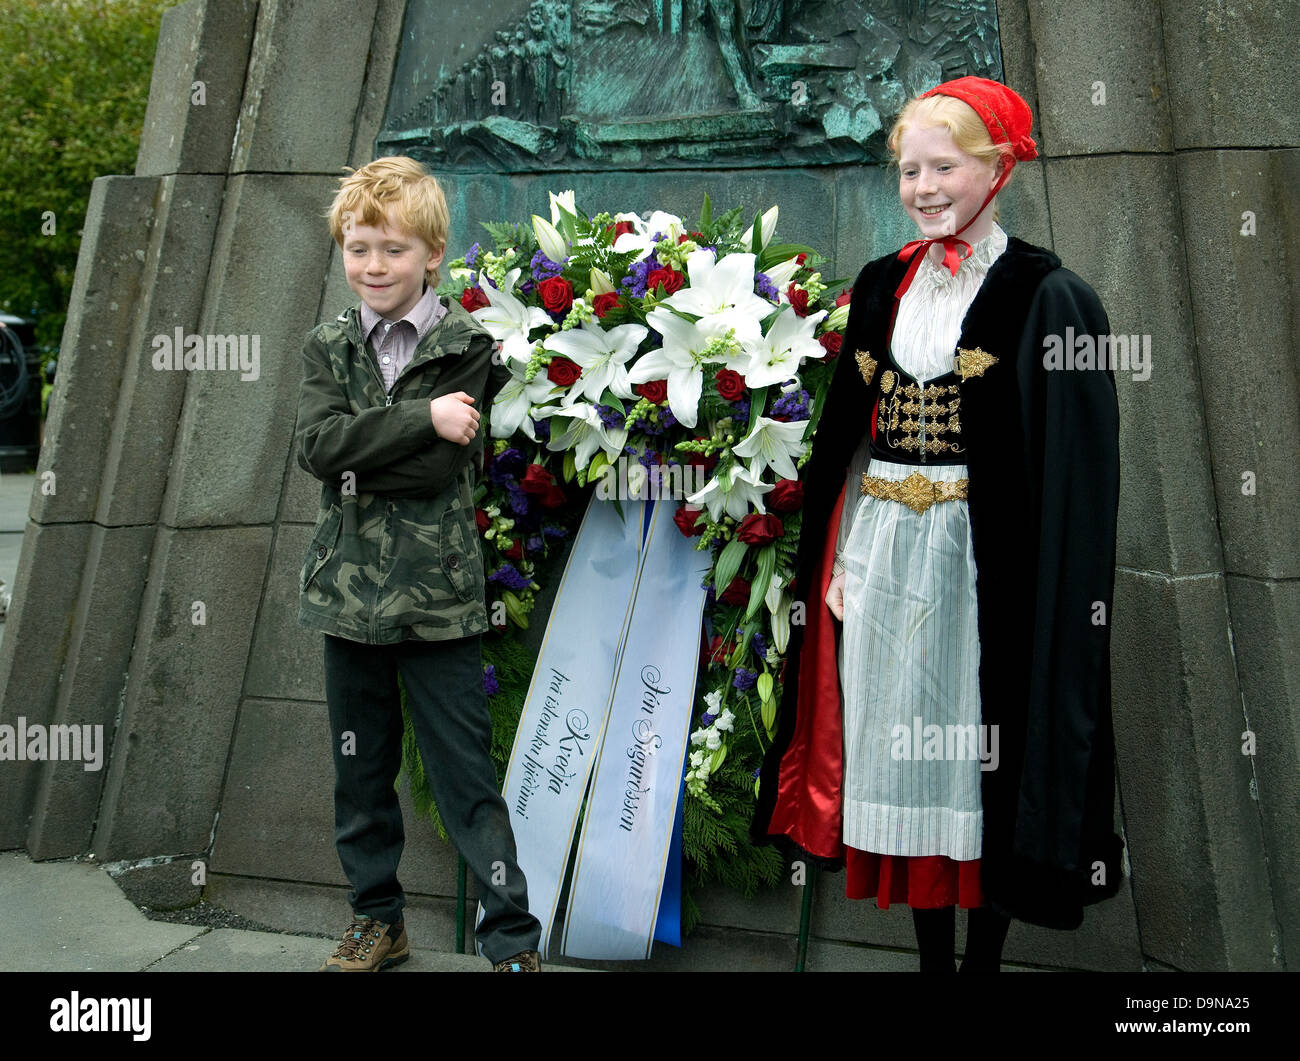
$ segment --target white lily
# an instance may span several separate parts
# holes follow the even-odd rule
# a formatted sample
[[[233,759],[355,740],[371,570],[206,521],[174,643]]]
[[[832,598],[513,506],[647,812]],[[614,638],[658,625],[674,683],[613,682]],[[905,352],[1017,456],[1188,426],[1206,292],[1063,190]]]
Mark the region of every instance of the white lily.
[[[492,406],[489,420],[491,438],[508,438],[521,428],[529,438],[536,442],[536,437],[531,412],[533,407],[547,398],[553,386],[544,373],[540,373],[529,383],[524,378],[527,361],[508,357],[506,363],[512,376],[496,395]]]
[[[552,226],[558,226],[560,222],[560,212],[563,210],[576,217],[578,212],[575,203],[575,193],[573,189],[569,189],[558,195],[552,192],[548,192],[551,216],[550,222]]]
[[[481,283],[480,288],[488,299],[489,305],[474,311],[472,315],[485,327],[494,338],[503,343],[502,355],[508,359],[529,360],[533,346],[528,337],[531,331],[540,327],[554,327],[554,321],[541,307],[529,307],[514,296],[513,289],[521,273],[518,267],[505,274],[505,287],[498,289],[487,283]]]
[[[634,232],[621,234],[612,246],[617,253],[626,253],[634,250],[638,252],[637,261],[642,260],[650,254],[656,243],[655,236],[671,239],[675,244],[681,235],[685,233],[685,228],[680,217],[661,211],[654,211],[648,221],[633,213],[621,213],[616,216],[616,221],[630,221],[634,227]]]
[[[772,304],[754,293],[755,255],[739,253],[727,255],[719,263],[711,250],[699,249],[687,257],[689,284],[666,299],[664,304],[672,308],[701,318],[700,324],[719,318],[750,317],[757,323],[772,312]]]
[[[733,331],[738,353],[722,363],[744,358],[744,341],[758,338],[761,328],[756,320],[737,315],[723,315],[693,323],[663,308],[655,308],[647,317],[647,323],[663,336],[663,347],[646,352],[628,372],[628,382],[635,384],[666,378],[668,382],[668,402],[674,417],[687,428],[696,426],[706,360],[703,350],[711,341]]]
[[[710,479],[704,488],[687,498],[688,503],[708,508],[711,521],[717,522],[723,512],[736,520],[741,520],[748,514],[751,504],[761,513],[766,512],[762,496],[773,489],[774,485],[762,483],[760,477],[743,464],[737,463],[731,465],[728,472]]]
[[[749,466],[755,479],[769,466],[780,478],[797,479],[798,475],[794,460],[804,453],[805,447],[802,439],[809,421],[786,423],[760,416],[754,429],[742,442],[733,447],[735,455],[751,460]]]
[[[778,206],[774,205],[761,216],[760,223],[761,246],[767,246],[770,242],[775,231],[779,212]],[[752,225],[741,235],[741,246],[751,247],[753,238],[753,227]]]
[[[599,268],[593,268],[590,273],[590,283],[593,294],[597,295],[602,294],[613,293],[615,290],[612,280],[609,275]]]
[[[767,269],[765,273],[774,287],[782,294],[784,301],[784,292],[800,267],[797,255]]]
[[[546,257],[557,264],[563,264],[568,256],[568,243],[552,224],[537,215],[532,215],[532,224],[535,236],[541,250]]]
[[[551,438],[547,445],[548,450],[561,451],[572,448],[575,452],[575,468],[580,471],[586,468],[597,450],[603,450],[611,462],[622,454],[628,435],[626,428],[606,428],[593,404],[578,402],[566,407],[549,407],[540,411],[537,416],[563,418],[568,421],[558,435],[553,423]]]
[[[632,398],[634,393],[628,378],[627,363],[635,354],[638,347],[648,334],[648,328],[638,324],[624,324],[607,331],[593,321],[584,321],[580,328],[554,333],[545,340],[544,347],[567,358],[581,367],[583,373],[562,399],[563,404],[570,405],[582,397],[598,403],[607,388],[620,398]]]
[[[797,374],[802,361],[806,358],[823,358],[827,351],[812,335],[825,314],[822,310],[801,319],[788,305],[781,310],[765,335],[744,345],[751,358],[743,371],[748,386],[754,389],[784,382]]]

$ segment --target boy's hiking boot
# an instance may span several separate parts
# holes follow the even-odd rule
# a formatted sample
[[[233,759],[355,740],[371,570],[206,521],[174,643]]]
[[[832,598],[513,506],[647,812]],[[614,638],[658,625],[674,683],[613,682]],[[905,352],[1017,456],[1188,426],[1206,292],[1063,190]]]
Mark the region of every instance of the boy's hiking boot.
[[[497,963],[494,967],[495,972],[541,972],[539,952],[534,950],[526,950],[512,957]]]
[[[409,946],[403,922],[388,924],[372,918],[354,918],[337,948],[318,971],[339,972],[375,972],[403,962],[409,957]]]

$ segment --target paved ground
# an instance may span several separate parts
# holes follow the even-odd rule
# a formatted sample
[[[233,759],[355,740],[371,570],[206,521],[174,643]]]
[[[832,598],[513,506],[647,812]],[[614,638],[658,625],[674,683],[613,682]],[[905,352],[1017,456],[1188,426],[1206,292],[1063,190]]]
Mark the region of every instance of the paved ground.
[[[7,928],[0,936],[0,968],[36,972],[129,971],[212,972],[237,971],[315,971],[330,949],[329,940],[290,934],[180,925],[150,920],[129,901],[101,865],[74,861],[32,862],[23,852],[0,852],[0,919]],[[411,958],[392,972],[444,972],[491,971],[485,959],[414,946]]]

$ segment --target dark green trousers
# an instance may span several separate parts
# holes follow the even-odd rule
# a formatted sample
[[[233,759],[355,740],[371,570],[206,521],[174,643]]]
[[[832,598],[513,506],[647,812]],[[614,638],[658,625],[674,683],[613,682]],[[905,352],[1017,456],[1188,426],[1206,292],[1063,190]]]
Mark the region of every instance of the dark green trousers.
[[[394,784],[400,769],[403,725],[397,678],[401,675],[420,753],[444,826],[475,879],[484,914],[475,934],[483,955],[494,963],[539,945],[540,923],[528,910],[526,881],[519,867],[508,809],[498,790],[490,757],[491,722],[484,690],[479,636],[441,641],[406,641],[391,645],[370,645],[325,635],[325,680],[335,768],[335,843],[343,869],[352,887],[349,897],[354,913],[393,923],[401,920],[405,897],[396,875],[404,843],[404,824]]]

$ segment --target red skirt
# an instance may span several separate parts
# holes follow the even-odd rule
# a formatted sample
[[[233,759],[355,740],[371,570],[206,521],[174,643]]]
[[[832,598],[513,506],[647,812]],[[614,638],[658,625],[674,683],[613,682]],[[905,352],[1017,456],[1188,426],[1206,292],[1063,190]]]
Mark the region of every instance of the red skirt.
[[[878,909],[888,909],[891,903],[904,903],[914,909],[932,909],[957,905],[966,910],[984,905],[979,873],[980,860],[955,861],[945,856],[895,856],[862,851],[846,846],[846,894],[849,899],[876,898]]]

